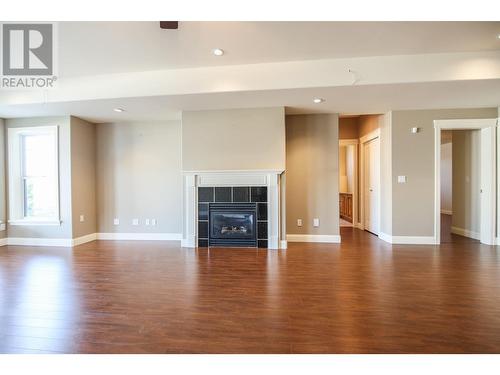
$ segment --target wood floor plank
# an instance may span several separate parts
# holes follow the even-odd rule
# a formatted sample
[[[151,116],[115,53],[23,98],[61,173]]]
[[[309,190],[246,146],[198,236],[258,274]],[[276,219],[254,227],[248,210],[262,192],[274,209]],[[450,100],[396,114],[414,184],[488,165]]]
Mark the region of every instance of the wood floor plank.
[[[484,246],[475,241],[450,234],[441,246],[388,245],[371,234],[352,228],[342,228],[342,244],[291,243],[288,250],[181,248],[177,242],[95,241],[71,249],[43,247],[0,247],[0,353],[346,353],[500,353],[500,257],[497,247]]]

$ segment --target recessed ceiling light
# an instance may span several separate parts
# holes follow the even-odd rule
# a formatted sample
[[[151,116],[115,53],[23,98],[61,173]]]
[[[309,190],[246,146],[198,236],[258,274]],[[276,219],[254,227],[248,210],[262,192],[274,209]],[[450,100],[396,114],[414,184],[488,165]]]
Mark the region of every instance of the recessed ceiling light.
[[[315,98],[314,97],[313,102],[317,104],[321,103],[325,101],[325,99],[321,98]]]
[[[499,35],[498,33],[497,38],[500,39],[500,34]]]
[[[116,112],[120,113],[126,111],[124,109],[120,108],[114,108],[113,110]]]
[[[223,50],[219,48],[216,48],[212,50],[212,53],[216,56],[220,56],[224,55],[224,51]]]

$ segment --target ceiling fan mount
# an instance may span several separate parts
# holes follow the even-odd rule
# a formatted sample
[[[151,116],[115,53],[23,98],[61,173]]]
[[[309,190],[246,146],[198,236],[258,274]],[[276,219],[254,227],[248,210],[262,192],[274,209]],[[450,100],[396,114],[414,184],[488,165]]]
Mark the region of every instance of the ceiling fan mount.
[[[178,29],[179,23],[178,21],[160,21],[160,28],[163,29],[167,29],[171,30]]]

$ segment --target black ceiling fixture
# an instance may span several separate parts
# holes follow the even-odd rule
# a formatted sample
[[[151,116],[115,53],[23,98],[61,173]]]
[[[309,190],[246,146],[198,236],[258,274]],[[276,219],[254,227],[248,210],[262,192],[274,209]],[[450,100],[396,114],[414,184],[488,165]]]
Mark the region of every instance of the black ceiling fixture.
[[[178,29],[179,23],[178,21],[160,21],[160,28],[163,29]]]

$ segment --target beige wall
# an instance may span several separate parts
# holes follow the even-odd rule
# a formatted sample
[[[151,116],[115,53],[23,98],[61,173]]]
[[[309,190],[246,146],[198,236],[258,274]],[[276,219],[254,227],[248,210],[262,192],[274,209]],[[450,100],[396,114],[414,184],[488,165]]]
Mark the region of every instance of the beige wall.
[[[97,229],[96,202],[96,130],[95,125],[75,117],[71,117],[71,165],[72,207],[73,238],[77,238],[86,235],[96,233]],[[80,222],[80,215],[84,215],[84,221]]]
[[[338,114],[316,114],[314,115],[296,115],[286,116],[286,200],[287,234],[339,235],[338,166]],[[320,218],[320,227],[313,227],[313,218]],[[303,227],[297,227],[297,218],[303,219]]]
[[[102,124],[97,125],[97,211],[99,232],[146,233],[182,233],[182,185],[181,162],[181,124],[178,120],[164,122],[141,122]],[[145,219],[157,219],[157,226],[145,226]],[[140,220],[140,226],[133,226],[132,221],[135,217]],[[113,225],[113,218],[120,218],[120,226]]]
[[[8,225],[8,236],[16,238],[72,238],[71,191],[71,156],[70,133],[70,116],[62,117],[46,117],[9,119],[5,120],[6,128],[21,127],[48,126],[58,125],[59,149],[59,192],[61,225],[36,225],[32,226],[28,225]],[[8,182],[6,185],[8,191]]]
[[[6,205],[6,179],[5,154],[6,150],[5,131],[5,123],[3,119],[0,119],[0,221],[5,224],[7,220]],[[0,230],[0,238],[5,238],[7,231],[5,230]]]
[[[481,139],[479,130],[453,130],[453,148],[452,152],[453,156],[453,198],[452,196],[453,206],[452,227],[477,233],[479,236],[480,228],[480,154]]]
[[[200,111],[189,111],[183,112],[182,125],[182,170],[235,170],[258,169],[272,169],[283,170],[285,166],[285,120],[283,107],[273,108],[239,109]]]
[[[380,215],[381,219],[380,226],[380,232],[391,236],[393,231],[392,216],[392,183],[393,179],[392,164],[392,112],[379,116],[380,138],[380,187],[381,191],[380,196]]]
[[[438,119],[487,118],[497,118],[497,108],[482,108],[476,109],[417,110],[392,112],[392,199],[392,216],[393,236],[434,236],[434,120]],[[407,175],[407,184],[397,184],[397,175]],[[410,127],[420,127],[420,132],[416,134],[411,134]]]

